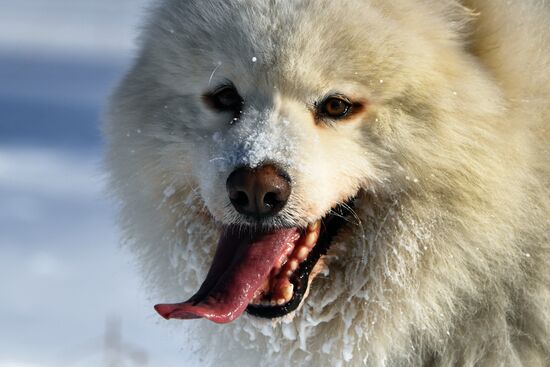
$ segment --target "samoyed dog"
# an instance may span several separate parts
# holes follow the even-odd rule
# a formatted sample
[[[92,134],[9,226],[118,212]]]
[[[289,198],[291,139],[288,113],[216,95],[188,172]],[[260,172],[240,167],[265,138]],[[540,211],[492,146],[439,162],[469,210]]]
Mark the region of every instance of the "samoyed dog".
[[[508,1],[488,0],[164,0],[153,9],[141,37],[141,48],[134,65],[113,94],[106,125],[107,163],[113,192],[120,200],[121,224],[125,240],[138,258],[161,316],[188,330],[188,342],[207,364],[249,366],[550,366],[550,3],[545,0]]]

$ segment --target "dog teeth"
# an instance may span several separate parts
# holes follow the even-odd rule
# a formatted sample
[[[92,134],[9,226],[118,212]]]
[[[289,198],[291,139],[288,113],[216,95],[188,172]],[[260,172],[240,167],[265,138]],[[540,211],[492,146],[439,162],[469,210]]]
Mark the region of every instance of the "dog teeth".
[[[320,228],[320,221],[316,221],[308,226],[304,235],[294,249],[289,249],[293,252],[282,258],[280,262],[273,269],[268,281],[261,288],[261,294],[258,295],[259,300],[254,302],[255,305],[258,301],[261,306],[272,307],[281,306],[287,303],[292,299],[294,290],[294,285],[289,281],[293,274],[299,267],[302,262],[306,259],[319,238]],[[262,294],[265,299],[261,299]]]
[[[298,259],[298,260],[302,261],[306,259],[309,253],[310,249],[304,246],[303,246],[298,249],[296,256]]]
[[[294,285],[291,283],[290,283],[282,289],[282,294],[286,304],[286,302],[290,301],[293,295]]]
[[[308,227],[308,231],[311,232],[315,232],[319,229],[320,223],[320,221],[318,221],[314,222],[315,223],[309,225]]]
[[[315,244],[317,240],[318,236],[317,232],[311,232],[307,234],[304,245],[310,248],[311,249]]]

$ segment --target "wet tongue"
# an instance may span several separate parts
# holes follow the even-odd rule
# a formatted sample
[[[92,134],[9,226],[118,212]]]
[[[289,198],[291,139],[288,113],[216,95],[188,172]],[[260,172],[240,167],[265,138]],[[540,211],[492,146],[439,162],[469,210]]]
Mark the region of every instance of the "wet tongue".
[[[222,233],[213,262],[205,280],[197,293],[186,302],[175,304],[163,304],[155,306],[156,311],[166,319],[187,319],[206,318],[217,323],[227,323],[232,321],[242,314],[254,296],[256,291],[262,284],[278,261],[293,248],[300,235],[299,230],[295,228],[283,229],[261,234],[244,233],[235,228],[228,228]]]

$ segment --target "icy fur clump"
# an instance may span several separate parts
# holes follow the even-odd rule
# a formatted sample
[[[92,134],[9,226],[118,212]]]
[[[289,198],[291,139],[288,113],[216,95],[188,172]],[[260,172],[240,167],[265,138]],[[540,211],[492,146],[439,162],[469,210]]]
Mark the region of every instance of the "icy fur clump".
[[[276,162],[286,168],[295,168],[297,162],[291,158],[296,156],[296,141],[289,132],[289,123],[285,120],[278,120],[277,116],[269,111],[259,112],[253,108],[243,112],[236,125],[232,120],[231,127],[224,132],[217,131],[212,136],[212,156],[211,160],[217,171],[222,173],[240,166],[248,166],[254,168],[268,161]]]

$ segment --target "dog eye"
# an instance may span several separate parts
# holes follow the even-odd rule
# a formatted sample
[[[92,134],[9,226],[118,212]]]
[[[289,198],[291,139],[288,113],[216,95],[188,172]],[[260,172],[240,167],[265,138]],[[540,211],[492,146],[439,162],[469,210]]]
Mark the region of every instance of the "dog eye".
[[[322,103],[320,111],[322,115],[327,117],[336,119],[344,117],[350,112],[352,106],[348,101],[340,97],[330,97]]]
[[[210,107],[222,112],[229,111],[234,112],[239,111],[242,107],[243,101],[237,90],[232,86],[224,86],[211,93],[205,95],[205,101]]]

